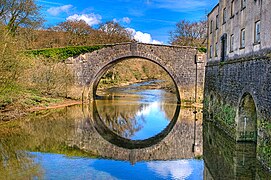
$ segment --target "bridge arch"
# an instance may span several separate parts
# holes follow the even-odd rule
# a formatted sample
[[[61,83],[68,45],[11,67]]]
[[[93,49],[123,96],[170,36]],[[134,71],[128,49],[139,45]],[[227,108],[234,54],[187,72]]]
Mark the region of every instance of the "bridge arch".
[[[256,142],[257,140],[257,109],[255,101],[252,95],[248,92],[244,92],[239,101],[236,118],[236,135],[237,141],[251,141]]]
[[[176,87],[176,92],[178,92],[178,99],[184,99],[194,101],[196,74],[196,68],[195,59],[198,52],[197,48],[189,47],[161,45],[147,44],[134,42],[125,43],[112,45],[108,45],[101,49],[93,52],[84,54],[72,59],[69,63],[73,66],[77,79],[79,85],[84,88],[82,95],[85,98],[92,100],[96,92],[99,81],[104,72],[112,66],[117,63],[128,58],[141,58],[155,63],[164,69],[169,75],[173,81]],[[198,78],[198,88],[203,87],[203,76]],[[204,63],[201,63],[202,68],[198,68],[198,74],[204,74]]]
[[[176,94],[178,102],[182,102],[181,101],[179,90],[177,84],[179,83],[175,81],[178,80],[175,78],[174,80],[174,72],[171,71],[173,70],[169,70],[160,63],[162,60],[159,59],[159,58],[152,55],[144,55],[146,54],[134,55],[127,54],[120,57],[114,58],[111,60],[100,69],[96,74],[93,79],[92,86],[90,92],[94,93],[89,95],[95,97],[96,95],[97,88],[102,76],[106,73],[107,69],[108,70],[115,65],[122,61],[129,61],[130,59],[137,58],[144,60],[147,60],[154,63],[163,69],[170,77],[175,86],[176,92]]]

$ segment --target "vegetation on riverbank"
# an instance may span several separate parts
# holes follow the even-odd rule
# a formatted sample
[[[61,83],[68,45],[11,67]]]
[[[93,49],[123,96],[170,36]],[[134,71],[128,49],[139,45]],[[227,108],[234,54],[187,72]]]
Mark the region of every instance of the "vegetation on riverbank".
[[[1,126],[0,131],[1,157],[0,158],[0,179],[6,179],[7,177],[11,177],[15,179],[30,179],[34,177],[42,177],[43,168],[34,160],[35,152],[46,153],[62,154],[69,157],[77,157],[99,158],[99,153],[90,150],[86,151],[81,149],[75,145],[67,143],[67,137],[74,137],[74,118],[82,117],[84,115],[72,113],[69,117],[62,115],[67,113],[65,108],[55,110],[43,111],[34,113],[21,120],[11,121],[7,123],[0,121]]]
[[[156,84],[153,88],[162,89],[175,93],[176,91],[175,86],[172,80],[165,70],[156,64],[146,60],[137,58],[132,58],[134,59],[129,59],[121,62],[117,64],[108,70],[102,77],[99,84],[98,89],[99,90],[107,89],[109,88],[127,85],[133,83],[145,81],[150,80],[157,79],[161,80],[160,82]]]
[[[84,20],[65,21],[47,28],[42,27],[44,21],[39,6],[32,0],[26,2],[21,0],[16,0],[0,2],[0,121],[14,118],[25,113],[30,109],[37,106],[47,107],[66,100],[67,99],[81,99],[84,88],[75,86],[74,74],[63,61],[69,57],[97,50],[105,46],[100,44],[110,44],[134,41],[132,34],[118,23],[112,21],[101,23],[96,27],[90,27]],[[158,66],[149,62],[137,61],[130,60],[121,62],[107,72],[101,79],[100,88],[108,88],[151,79],[159,79],[167,83],[159,84],[158,88],[162,88],[174,92],[175,88],[169,76]],[[205,48],[197,42],[203,41],[202,28],[192,28],[181,29],[186,33],[179,34],[181,25],[176,27],[176,31],[171,33],[173,39],[170,43],[181,45],[183,41],[188,45],[194,45],[201,48]],[[188,24],[193,27],[201,27],[205,28],[204,22],[198,23],[185,22],[178,25]],[[198,35],[191,38],[188,32]],[[191,32],[196,29],[195,33]]]
[[[104,47],[103,45],[94,45],[92,46],[74,46],[59,48],[55,48],[41,49],[31,50],[25,51],[26,54],[30,56],[36,57],[40,57],[41,56],[45,58],[52,58],[57,60],[60,61],[66,60],[67,58],[77,56],[81,54],[92,52],[96,50],[98,50]]]

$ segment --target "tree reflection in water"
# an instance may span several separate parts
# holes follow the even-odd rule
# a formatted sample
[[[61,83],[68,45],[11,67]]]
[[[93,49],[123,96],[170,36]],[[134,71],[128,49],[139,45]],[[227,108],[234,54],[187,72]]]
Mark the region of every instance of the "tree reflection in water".
[[[106,125],[116,133],[126,138],[130,138],[137,132],[142,129],[142,126],[139,122],[138,124],[138,119],[134,117],[131,116],[133,116],[132,114],[130,115],[122,113],[118,114],[120,115],[114,114],[114,116],[107,114],[105,120],[104,120]]]
[[[176,99],[175,94],[169,94],[165,93],[161,90],[154,90],[150,92],[152,90],[146,90],[142,93],[137,96],[132,96],[125,94],[117,95],[114,92],[114,97],[109,100],[96,100],[99,115],[107,127],[120,136],[129,139],[145,139],[150,137],[149,135],[153,136],[163,130],[169,124],[172,119],[174,115],[175,111],[177,105],[175,99]],[[146,129],[149,129],[149,126],[155,126],[159,128],[151,134],[150,132],[146,133]],[[155,96],[152,95],[155,94]]]
[[[6,179],[10,177],[14,179],[29,179],[38,178],[40,179],[43,175],[43,171],[39,164],[35,163],[30,153],[26,152],[24,148],[26,147],[26,142],[30,140],[30,138],[26,132],[21,131],[21,129],[15,127],[16,133],[11,132],[7,129],[2,127],[1,131],[0,132],[0,179]]]
[[[104,139],[96,130],[95,118],[92,117],[93,114],[92,107],[73,106],[66,108],[60,109],[56,111],[47,111],[28,117],[21,121],[15,121],[6,125],[0,124],[0,142],[1,146],[0,151],[0,179],[34,179],[42,178],[49,179],[48,174],[53,174],[57,177],[67,175],[67,167],[74,164],[74,159],[80,159],[86,163],[85,159],[94,158],[98,161],[98,159],[112,159],[125,161],[129,161],[133,164],[139,162],[145,161],[177,159],[186,158],[193,158],[194,154],[191,150],[191,146],[193,142],[193,114],[191,110],[183,111],[185,116],[192,116],[185,121],[179,120],[165,136],[162,136],[160,140],[155,142],[152,141],[150,146],[138,149],[129,149],[115,145]],[[57,166],[53,163],[63,160],[70,163],[65,166]],[[91,166],[88,164],[83,164],[90,169],[85,170],[90,172]],[[149,106],[137,106],[143,109]],[[44,163],[49,163],[51,166],[44,166]],[[124,168],[129,168],[130,164],[126,164]],[[113,166],[117,167],[119,162],[111,161],[118,164]],[[74,174],[79,176],[79,171]],[[49,159],[52,158],[62,158],[60,159]],[[73,167],[80,169],[82,167]],[[70,156],[77,158],[69,158]],[[143,172],[139,170],[139,174]],[[198,126],[197,130],[201,129]],[[197,137],[200,138],[199,134]]]

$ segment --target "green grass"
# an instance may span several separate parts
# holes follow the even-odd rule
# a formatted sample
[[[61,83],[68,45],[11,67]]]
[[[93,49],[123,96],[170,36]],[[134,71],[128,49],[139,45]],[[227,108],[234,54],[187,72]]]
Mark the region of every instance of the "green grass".
[[[49,106],[49,104],[53,103],[57,103],[62,101],[62,99],[50,97],[44,97],[39,91],[30,89],[27,89],[21,86],[17,85],[11,85],[2,89],[0,88],[1,91],[0,96],[0,110],[6,109],[5,108],[10,105],[14,107],[15,109],[21,107],[21,106],[27,108],[35,106]]]
[[[92,52],[96,50],[98,50],[104,47],[106,47],[102,45],[98,45],[94,46],[73,46],[61,48],[55,48],[41,49],[25,51],[26,54],[30,56],[36,57],[37,56],[42,56],[46,58],[56,59],[60,61],[67,59],[67,58],[77,56],[81,54],[86,53]]]
[[[22,87],[17,84],[12,84],[12,83],[7,86],[3,87],[0,88],[0,110],[3,109],[10,104],[11,104],[20,98],[23,92],[24,91]]]
[[[50,105],[48,104],[60,102],[62,101],[59,99],[48,97],[43,97],[42,95],[38,94],[33,94],[33,92],[29,93],[27,93],[26,96],[22,102],[21,102],[23,106],[27,107],[36,106],[46,106],[46,107]]]

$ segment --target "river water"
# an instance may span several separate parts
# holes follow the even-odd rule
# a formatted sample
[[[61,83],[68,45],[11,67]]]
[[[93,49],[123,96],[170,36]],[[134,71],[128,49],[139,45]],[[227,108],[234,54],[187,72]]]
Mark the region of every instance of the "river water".
[[[182,107],[178,105],[176,95],[153,87],[156,81],[150,81],[113,89],[100,93],[98,98],[88,106],[79,105],[57,109],[37,112],[26,118],[0,124],[0,179],[196,179],[271,179],[270,175],[258,162],[256,158],[256,146],[252,143],[236,143],[229,138],[211,122],[202,120],[202,110],[190,107]]]

